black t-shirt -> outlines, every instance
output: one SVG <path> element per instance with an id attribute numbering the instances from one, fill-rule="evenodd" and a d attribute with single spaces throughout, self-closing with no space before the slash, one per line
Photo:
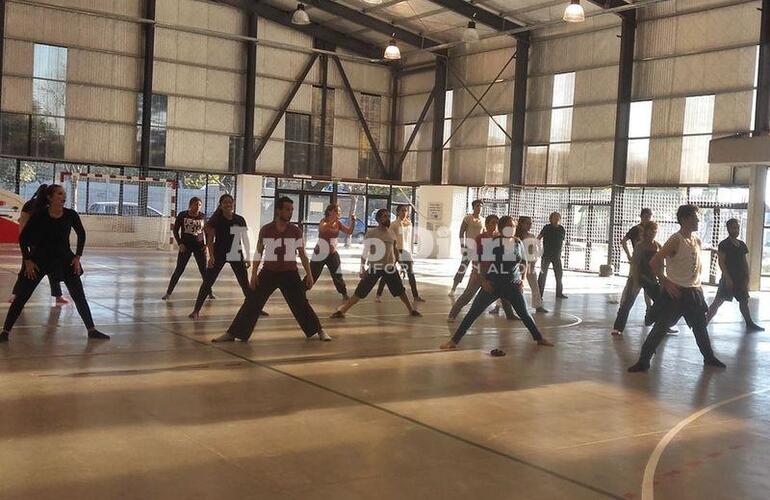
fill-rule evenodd
<path id="1" fill-rule="evenodd" d="M 242 216 L 235 214 L 229 220 L 223 216 L 215 213 L 205 224 L 215 230 L 214 253 L 215 260 L 220 261 L 226 260 L 226 256 L 230 251 L 233 245 L 235 234 L 231 229 L 235 226 L 247 227 L 246 221 Z"/>
<path id="2" fill-rule="evenodd" d="M 642 230 L 640 225 L 635 225 L 627 232 L 624 238 L 625 239 L 631 242 L 633 248 L 642 238 Z"/>
<path id="3" fill-rule="evenodd" d="M 559 225 L 555 226 L 551 224 L 547 224 L 543 228 L 540 233 L 543 243 L 543 255 L 550 256 L 558 256 L 561 252 L 563 243 L 566 236 L 566 232 L 563 226 Z"/>
<path id="4" fill-rule="evenodd" d="M 85 232 L 79 216 L 76 211 L 64 207 L 62 216 L 58 218 L 52 218 L 47 210 L 41 210 L 32 216 L 20 236 L 20 245 L 23 257 L 27 259 L 32 259 L 41 269 L 48 271 L 60 266 L 68 266 L 75 255 L 82 256 L 85 243 Z M 77 248 L 74 254 L 70 247 L 70 234 L 73 229 L 77 235 Z"/>
<path id="5" fill-rule="evenodd" d="M 204 236 L 203 229 L 205 222 L 205 215 L 199 211 L 197 215 L 193 216 L 186 210 L 179 213 L 175 221 L 173 232 L 177 244 L 183 244 L 188 247 L 199 247 L 203 245 L 204 241 Z"/>
<path id="6" fill-rule="evenodd" d="M 725 263 L 727 271 L 734 282 L 742 282 L 748 279 L 745 261 L 745 255 L 749 253 L 747 245 L 743 241 L 735 240 L 736 244 L 729 237 L 719 243 L 718 252 L 725 254 Z"/>

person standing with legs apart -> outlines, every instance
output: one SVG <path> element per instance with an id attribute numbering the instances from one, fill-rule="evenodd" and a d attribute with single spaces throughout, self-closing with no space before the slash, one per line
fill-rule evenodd
<path id="1" fill-rule="evenodd" d="M 225 264 L 229 263 L 244 294 L 247 295 L 249 290 L 248 263 L 244 257 L 244 253 L 239 247 L 234 245 L 238 236 L 237 242 L 241 243 L 241 237 L 246 234 L 247 226 L 245 219 L 234 212 L 234 198 L 228 194 L 223 194 L 219 199 L 218 207 L 204 227 L 209 258 L 205 275 L 197 296 L 193 312 L 188 317 L 195 320 L 199 319 L 199 312 Z"/>
<path id="2" fill-rule="evenodd" d="M 473 212 L 465 217 L 462 222 L 459 235 L 462 255 L 461 262 L 453 281 L 453 285 L 449 293 L 450 296 L 454 295 L 457 287 L 462 281 L 468 266 L 473 257 L 468 246 L 482 232 L 483 228 L 482 220 L 480 215 L 483 205 L 482 200 L 476 200 L 472 202 L 472 208 Z"/>
<path id="3" fill-rule="evenodd" d="M 353 296 L 334 313 L 330 317 L 337 319 L 345 317 L 345 313 L 362 299 L 366 298 L 379 280 L 385 281 L 391 294 L 395 297 L 399 297 L 406 307 L 410 315 L 418 317 L 422 315 L 412 306 L 408 298 L 401 278 L 396 267 L 396 252 L 395 243 L 396 237 L 390 229 L 390 211 L 384 208 L 377 210 L 375 218 L 379 226 L 368 229 L 364 239 L 364 248 L 361 260 L 360 281 Z M 367 261 L 370 265 L 366 268 Z"/>
<path id="4" fill-rule="evenodd" d="M 337 248 L 338 238 L 340 233 L 347 235 L 352 234 L 355 223 L 355 216 L 350 214 L 350 227 L 346 226 L 340 222 L 341 211 L 338 205 L 333 203 L 327 206 L 324 217 L 319 224 L 319 241 L 314 250 L 310 265 L 314 282 L 319 278 L 324 266 L 328 268 L 337 291 L 345 301 L 349 299 L 345 282 L 342 275 L 341 263 Z"/>
<path id="5" fill-rule="evenodd" d="M 48 204 L 45 194 L 48 184 L 41 184 L 36 191 L 30 200 L 27 201 L 22 207 L 18 222 L 20 235 L 32 215 L 39 210 L 46 210 Z M 55 305 L 59 306 L 70 303 L 63 296 L 60 282 L 52 281 L 51 276 L 48 276 L 51 295 L 55 300 Z M 20 280 L 18 278 L 11 295 L 7 301 L 12 303 L 18 291 Z M 24 272 L 23 263 L 20 274 Z"/>
<path id="6" fill-rule="evenodd" d="M 49 207 L 37 211 L 30 219 L 20 237 L 20 246 L 24 261 L 24 270 L 20 273 L 17 293 L 8 311 L 0 337 L 0 342 L 7 342 L 12 328 L 30 297 L 44 276 L 48 276 L 50 282 L 64 282 L 88 331 L 88 338 L 106 340 L 110 337 L 96 329 L 80 278 L 83 272 L 80 261 L 85 245 L 86 234 L 79 216 L 76 211 L 64 207 L 66 200 L 66 193 L 61 186 L 54 184 L 47 187 L 45 195 Z M 74 230 L 77 236 L 76 253 L 72 252 L 70 245 L 70 233 Z"/>
<path id="7" fill-rule="evenodd" d="M 403 273 L 405 273 L 409 282 L 414 302 L 425 302 L 418 293 L 416 279 L 413 270 L 413 260 L 411 252 L 412 246 L 412 224 L 409 217 L 409 211 L 410 209 L 408 205 L 399 205 L 397 208 L 397 214 L 395 222 L 391 224 L 391 231 L 395 234 L 396 256 Z M 380 280 L 378 286 L 375 299 L 375 302 L 379 302 L 386 284 L 384 280 Z"/>
<path id="8" fill-rule="evenodd" d="M 656 315 L 655 322 L 642 347 L 639 360 L 627 370 L 631 372 L 643 372 L 649 370 L 651 361 L 656 349 L 666 334 L 667 328 L 683 316 L 695 335 L 696 341 L 704 360 L 704 365 L 723 368 L 727 367 L 714 355 L 707 329 L 707 308 L 701 285 L 701 242 L 696 233 L 699 225 L 699 208 L 693 205 L 681 205 L 676 212 L 677 220 L 681 227 L 679 231 L 673 234 L 651 261 L 651 267 L 660 281 L 663 289 L 658 300 L 653 307 Z"/>
<path id="9" fill-rule="evenodd" d="M 509 216 L 504 216 L 499 219 L 498 226 L 499 235 L 482 239 L 479 254 L 481 288 L 475 298 L 471 307 L 451 339 L 440 346 L 441 349 L 455 349 L 468 330 L 488 306 L 501 297 L 509 301 L 538 345 L 553 346 L 551 342 L 544 338 L 530 315 L 522 292 L 523 284 L 522 278 L 526 270 L 526 261 L 524 257 L 524 248 L 522 242 L 514 236 L 514 219 Z"/>
<path id="10" fill-rule="evenodd" d="M 189 202 L 188 209 L 178 214 L 173 227 L 173 234 L 178 246 L 177 264 L 173 272 L 165 294 L 161 300 L 167 300 L 171 295 L 180 278 L 184 272 L 191 256 L 194 256 L 201 278 L 205 278 L 207 264 L 206 259 L 206 249 L 204 241 L 204 235 L 205 215 L 201 212 L 202 202 L 198 197 L 192 197 Z M 211 291 L 208 298 L 215 298 Z"/>
<path id="11" fill-rule="evenodd" d="M 729 236 L 718 245 L 718 261 L 722 274 L 716 296 L 708 309 L 707 318 L 708 324 L 725 301 L 732 301 L 734 297 L 739 302 L 739 308 L 748 332 L 765 331 L 752 320 L 748 304 L 749 296 L 748 288 L 749 268 L 747 259 L 748 248 L 744 242 L 738 239 L 740 232 L 740 222 L 734 218 L 727 221 L 726 226 Z"/>
<path id="12" fill-rule="evenodd" d="M 621 246 L 627 258 L 630 265 L 633 266 L 634 262 L 632 255 L 636 245 L 643 239 L 643 228 L 644 224 L 651 221 L 652 217 L 652 212 L 650 208 L 642 208 L 640 215 L 640 223 L 630 228 L 621 241 Z M 645 303 L 648 311 L 652 303 L 652 300 L 648 295 L 646 290 L 644 290 Z M 629 242 L 630 244 L 631 250 L 629 250 Z"/>
<path id="13" fill-rule="evenodd" d="M 621 336 L 625 328 L 629 313 L 641 289 L 654 301 L 658 299 L 660 292 L 660 286 L 657 277 L 650 266 L 650 261 L 660 251 L 660 246 L 655 240 L 658 225 L 654 222 L 649 221 L 642 224 L 641 240 L 635 244 L 631 263 L 630 272 L 622 295 L 621 302 L 611 334 L 615 336 Z M 647 308 L 645 319 L 645 324 L 651 324 L 651 308 Z"/>
<path id="14" fill-rule="evenodd" d="M 549 311 L 544 308 L 538 280 L 535 271 L 535 265 L 542 252 L 538 239 L 530 232 L 532 225 L 532 219 L 528 216 L 520 216 L 516 228 L 516 237 L 523 241 L 525 252 L 525 258 L 527 262 L 527 266 L 526 279 L 531 291 L 532 299 L 532 306 L 540 313 L 548 313 Z"/>
<path id="15" fill-rule="evenodd" d="M 543 254 L 541 260 L 540 273 L 538 278 L 538 282 L 541 298 L 544 294 L 544 289 L 549 267 L 553 266 L 556 283 L 556 297 L 563 299 L 568 298 L 563 293 L 563 286 L 562 282 L 563 270 L 561 258 L 562 249 L 566 234 L 564 227 L 560 225 L 561 215 L 557 212 L 552 212 L 549 217 L 550 224 L 545 225 L 537 238 L 542 240 L 543 246 Z"/>
<path id="16" fill-rule="evenodd" d="M 250 285 L 243 303 L 225 334 L 212 340 L 214 342 L 248 341 L 258 321 L 262 308 L 276 289 L 280 290 L 292 313 L 308 339 L 317 334 L 320 341 L 332 341 L 331 337 L 323 331 L 320 321 L 307 299 L 306 291 L 312 289 L 314 282 L 309 260 L 306 254 L 301 230 L 291 222 L 294 207 L 291 198 L 281 196 L 276 203 L 276 219 L 260 229 L 257 245 L 257 253 L 253 266 Z M 296 260 L 298 255 L 305 272 L 304 280 L 300 278 Z M 260 271 L 260 261 L 263 265 Z"/>

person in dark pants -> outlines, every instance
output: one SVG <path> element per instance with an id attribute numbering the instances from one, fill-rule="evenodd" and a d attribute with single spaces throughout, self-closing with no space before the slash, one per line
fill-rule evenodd
<path id="1" fill-rule="evenodd" d="M 408 298 L 401 278 L 396 268 L 396 261 L 395 236 L 390 229 L 390 212 L 386 209 L 379 209 L 375 216 L 378 226 L 369 229 L 365 235 L 363 252 L 361 258 L 360 281 L 353 296 L 334 313 L 330 317 L 336 319 L 344 318 L 346 312 L 361 300 L 367 297 L 379 280 L 384 280 L 392 296 L 400 298 L 411 316 L 420 317 L 420 313 L 414 309 Z M 365 268 L 368 261 L 369 267 Z"/>
<path id="2" fill-rule="evenodd" d="M 657 224 L 649 221 L 642 224 L 641 240 L 635 244 L 630 273 L 626 283 L 612 333 L 613 336 L 621 336 L 625 327 L 629 313 L 640 291 L 644 289 L 646 294 L 653 302 L 659 297 L 660 287 L 657 277 L 650 266 L 650 262 L 660 249 L 660 245 L 654 240 L 657 233 Z M 648 307 L 646 317 L 646 323 L 650 323 L 650 310 Z"/>
<path id="3" fill-rule="evenodd" d="M 631 372 L 644 372 L 649 370 L 651 360 L 659 344 L 666 335 L 667 328 L 683 316 L 694 333 L 698 347 L 704 359 L 704 365 L 722 368 L 726 366 L 714 355 L 707 329 L 707 307 L 701 286 L 701 243 L 696 233 L 699 225 L 699 209 L 693 205 L 682 205 L 677 211 L 677 220 L 682 228 L 668 239 L 662 248 L 652 259 L 651 266 L 663 288 L 659 298 L 653 306 L 655 313 L 655 322 L 642 347 L 639 360 L 627 370 Z"/>
<path id="4" fill-rule="evenodd" d="M 498 236 L 482 240 L 479 256 L 481 287 L 469 311 L 450 340 L 441 345 L 441 349 L 455 349 L 468 330 L 488 306 L 498 299 L 504 298 L 509 301 L 538 345 L 549 346 L 554 345 L 543 337 L 529 313 L 523 293 L 523 283 L 522 279 L 526 272 L 526 263 L 523 244 L 514 234 L 514 219 L 509 216 L 502 216 L 498 223 Z"/>
<path id="5" fill-rule="evenodd" d="M 399 205 L 397 208 L 396 218 L 395 222 L 391 225 L 391 231 L 395 234 L 396 256 L 403 273 L 407 276 L 414 302 L 426 302 L 420 296 L 417 287 L 416 279 L 413 270 L 414 264 L 411 252 L 412 244 L 412 224 L 409 217 L 409 205 Z M 375 302 L 379 302 L 386 284 L 384 280 L 380 280 L 375 297 Z"/>
<path id="6" fill-rule="evenodd" d="M 351 214 L 350 223 L 350 228 L 340 222 L 341 211 L 337 203 L 332 203 L 325 209 L 325 216 L 319 225 L 319 240 L 311 257 L 310 266 L 314 282 L 319 278 L 324 266 L 328 268 L 337 291 L 345 301 L 349 299 L 345 282 L 342 275 L 340 256 L 337 251 L 338 238 L 340 233 L 348 235 L 352 234 L 355 223 L 355 216 Z"/>
<path id="7" fill-rule="evenodd" d="M 45 194 L 48 205 L 47 209 L 39 210 L 31 217 L 20 236 L 20 246 L 24 261 L 24 270 L 19 276 L 19 284 L 16 296 L 10 306 L 0 337 L 0 342 L 7 342 L 12 328 L 30 297 L 44 276 L 48 276 L 50 282 L 64 282 L 88 331 L 88 338 L 107 340 L 109 336 L 99 331 L 95 327 L 80 277 L 83 272 L 80 261 L 84 249 L 86 234 L 77 211 L 65 208 L 66 194 L 61 186 L 54 184 L 47 187 Z M 77 236 L 76 253 L 71 251 L 69 238 L 73 229 Z"/>
<path id="8" fill-rule="evenodd" d="M 538 236 L 542 241 L 543 245 L 543 253 L 541 260 L 540 273 L 538 278 L 538 282 L 541 298 L 543 295 L 548 271 L 550 266 L 553 266 L 556 282 L 556 297 L 563 299 L 568 298 L 563 293 L 563 287 L 562 280 L 563 270 L 561 258 L 562 249 L 566 234 L 564 227 L 560 225 L 561 215 L 557 212 L 552 212 L 549 217 L 550 224 L 545 225 Z"/>
<path id="9" fill-rule="evenodd" d="M 48 184 L 41 184 L 32 197 L 22 207 L 18 222 L 19 226 L 19 235 L 21 234 L 26 224 L 32 215 L 39 210 L 43 210 L 47 209 L 47 200 L 45 194 Z M 67 304 L 69 301 L 63 297 L 63 295 L 60 282 L 50 280 L 53 279 L 49 276 L 49 283 L 51 294 L 55 299 L 55 304 L 58 306 Z M 9 303 L 12 303 L 18 291 L 20 279 L 15 284 L 11 295 L 8 300 Z M 20 274 L 24 272 L 23 263 Z"/>
<path id="10" fill-rule="evenodd" d="M 632 267 L 634 264 L 634 260 L 632 254 L 636 245 L 643 239 L 643 228 L 644 224 L 651 221 L 652 217 L 652 212 L 650 208 L 642 208 L 640 214 L 640 223 L 631 227 L 621 240 L 621 247 L 626 255 L 629 263 Z M 652 299 L 648 295 L 646 289 L 644 293 L 646 308 L 647 306 L 648 311 L 652 303 Z M 630 244 L 631 250 L 629 250 L 629 242 Z"/>
<path id="11" fill-rule="evenodd" d="M 247 295 L 249 291 L 248 263 L 244 258 L 244 253 L 248 254 L 248 249 L 244 252 L 238 246 L 234 246 L 236 234 L 240 242 L 247 229 L 246 219 L 234 212 L 234 198 L 228 194 L 224 194 L 220 197 L 218 207 L 204 227 L 206 235 L 206 244 L 209 257 L 203 281 L 199 290 L 193 312 L 188 317 L 195 320 L 199 319 L 199 312 L 206 298 L 211 292 L 212 288 L 225 264 L 229 263 L 244 294 Z"/>
<path id="12" fill-rule="evenodd" d="M 206 267 L 206 250 L 204 236 L 205 215 L 201 212 L 202 202 L 198 197 L 192 197 L 189 202 L 188 209 L 179 213 L 173 227 L 173 234 L 179 248 L 176 267 L 173 272 L 165 294 L 161 300 L 168 300 L 184 271 L 191 256 L 194 256 L 201 277 L 205 279 Z M 208 298 L 215 298 L 211 291 Z"/>
<path id="13" fill-rule="evenodd" d="M 275 220 L 260 229 L 257 245 L 257 254 L 253 266 L 251 282 L 244 301 L 228 329 L 226 333 L 212 340 L 214 342 L 248 341 L 256 325 L 262 309 L 276 289 L 280 290 L 296 320 L 308 339 L 317 334 L 320 341 L 331 341 L 332 337 L 324 332 L 319 319 L 307 299 L 306 291 L 311 289 L 314 283 L 309 260 L 306 254 L 301 230 L 290 222 L 293 214 L 293 201 L 288 196 L 277 199 Z M 296 259 L 298 255 L 305 272 L 304 280 L 300 278 Z M 263 266 L 260 271 L 260 260 Z"/>
<path id="14" fill-rule="evenodd" d="M 454 277 L 452 287 L 449 293 L 450 296 L 454 295 L 457 287 L 462 281 L 468 267 L 473 257 L 472 250 L 467 246 L 483 231 L 483 222 L 480 215 L 483 205 L 482 200 L 476 200 L 472 202 L 472 213 L 466 215 L 461 224 L 459 236 L 461 244 L 461 248 L 462 256 L 460 265 Z"/>
<path id="15" fill-rule="evenodd" d="M 762 327 L 756 324 L 751 317 L 748 304 L 749 296 L 748 288 L 749 272 L 749 267 L 747 259 L 748 248 L 744 242 L 738 239 L 740 232 L 740 222 L 734 218 L 727 221 L 726 226 L 729 236 L 718 245 L 718 261 L 722 274 L 716 295 L 708 310 L 707 317 L 708 324 L 725 301 L 732 301 L 734 297 L 739 302 L 739 308 L 748 332 L 765 331 Z"/>

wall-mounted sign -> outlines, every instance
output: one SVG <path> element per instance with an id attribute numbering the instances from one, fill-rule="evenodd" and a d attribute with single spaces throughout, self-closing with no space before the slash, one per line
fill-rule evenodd
<path id="1" fill-rule="evenodd" d="M 439 221 L 443 219 L 443 203 L 439 202 L 428 202 L 428 220 Z"/>

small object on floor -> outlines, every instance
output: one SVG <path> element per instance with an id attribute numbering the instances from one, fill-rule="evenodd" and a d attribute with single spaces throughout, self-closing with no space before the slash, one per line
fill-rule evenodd
<path id="1" fill-rule="evenodd" d="M 709 366 L 719 368 L 726 368 L 726 365 L 717 358 L 715 356 L 704 360 L 704 366 Z"/>
<path id="2" fill-rule="evenodd" d="M 62 296 L 57 296 L 55 300 L 56 305 L 64 305 L 69 303 L 69 301 L 65 298 Z"/>
<path id="3" fill-rule="evenodd" d="M 555 345 L 547 339 L 543 338 L 542 338 L 535 343 L 540 346 L 552 347 Z"/>
<path id="4" fill-rule="evenodd" d="M 345 316 L 343 312 L 338 310 L 339 311 L 335 311 L 330 317 L 332 319 L 341 319 L 345 318 Z"/>
<path id="5" fill-rule="evenodd" d="M 419 296 L 417 297 L 415 297 L 414 300 L 415 302 L 419 302 L 423 303 L 427 301 L 426 300 Z"/>
<path id="6" fill-rule="evenodd" d="M 162 296 L 161 300 L 165 301 L 169 299 L 170 298 L 170 294 L 167 293 Z"/>
<path id="7" fill-rule="evenodd" d="M 568 299 L 568 296 L 567 296 L 563 294 L 559 294 L 561 295 L 557 295 L 556 298 L 563 299 Z"/>
<path id="8" fill-rule="evenodd" d="M 762 327 L 754 323 L 746 326 L 747 332 L 758 332 L 766 330 Z"/>
<path id="9" fill-rule="evenodd" d="M 200 316 L 199 312 L 195 311 L 188 315 L 188 319 L 189 318 L 193 320 L 197 320 L 201 317 Z"/>
<path id="10" fill-rule="evenodd" d="M 640 361 L 628 368 L 627 372 L 632 373 L 647 372 L 650 368 L 650 364 Z"/>
<path id="11" fill-rule="evenodd" d="M 217 298 L 213 292 L 210 292 L 208 295 L 208 299 L 215 299 Z"/>
<path id="12" fill-rule="evenodd" d="M 381 297 L 382 296 L 375 296 L 374 301 L 376 303 L 380 303 L 382 302 Z"/>
<path id="13" fill-rule="evenodd" d="M 440 345 L 440 350 L 445 350 L 456 349 L 457 345 L 455 342 L 450 339 L 446 342 Z"/>
<path id="14" fill-rule="evenodd" d="M 332 337 L 323 331 L 319 331 L 321 332 L 318 332 L 318 339 L 321 341 L 327 342 L 332 341 Z"/>
<path id="15" fill-rule="evenodd" d="M 618 337 L 622 336 L 622 331 L 616 330 L 612 330 L 611 335 L 614 337 Z"/>
<path id="16" fill-rule="evenodd" d="M 539 313 L 549 313 L 550 311 L 541 306 L 537 308 L 536 307 L 536 312 Z"/>
<path id="17" fill-rule="evenodd" d="M 90 339 L 105 340 L 109 340 L 110 336 L 103 333 L 97 330 L 91 330 L 89 331 L 88 332 L 88 338 Z"/>
<path id="18" fill-rule="evenodd" d="M 260 316 L 269 316 L 271 315 L 264 310 L 261 310 L 260 312 Z"/>
<path id="19" fill-rule="evenodd" d="M 413 309 L 410 313 L 410 316 L 415 317 L 422 317 L 422 314 L 418 311 Z"/>
<path id="20" fill-rule="evenodd" d="M 4 331 L 1 333 L 0 334 L 0 343 L 5 343 L 9 341 L 9 333 Z"/>
<path id="21" fill-rule="evenodd" d="M 227 332 L 217 337 L 214 338 L 210 341 L 214 343 L 227 342 L 233 342 L 237 339 L 233 335 L 228 332 Z"/>
<path id="22" fill-rule="evenodd" d="M 502 357 L 506 355 L 506 352 L 500 349 L 496 348 L 490 351 L 490 355 L 493 357 Z"/>

